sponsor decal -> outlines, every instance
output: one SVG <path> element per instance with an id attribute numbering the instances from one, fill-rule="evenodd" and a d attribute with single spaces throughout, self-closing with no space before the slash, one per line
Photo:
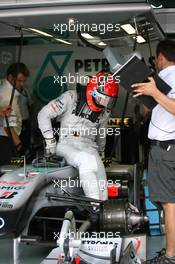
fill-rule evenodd
<path id="1" fill-rule="evenodd" d="M 50 51 L 46 56 L 37 74 L 36 78 L 34 82 L 34 91 L 38 98 L 42 103 L 47 103 L 56 98 L 66 91 L 67 89 L 68 84 L 66 83 L 62 84 L 57 81 L 57 78 L 64 77 L 64 72 L 68 64 L 71 57 L 72 57 L 73 51 Z M 55 81 L 54 73 L 58 76 Z"/>
<path id="2" fill-rule="evenodd" d="M 0 186 L 0 189 L 3 190 L 3 189 L 8 190 L 24 190 L 25 188 L 25 186 Z"/>
<path id="3" fill-rule="evenodd" d="M 11 199 L 15 197 L 18 193 L 19 192 L 2 192 L 4 193 L 0 194 L 0 199 Z"/>
<path id="4" fill-rule="evenodd" d="M 120 238 L 106 239 L 86 239 L 81 241 L 81 245 L 80 250 L 86 254 L 91 254 L 97 257 L 97 259 L 99 255 L 102 258 L 110 258 L 111 252 L 114 248 L 116 251 L 116 261 L 119 261 L 120 255 L 121 250 L 122 238 L 118 237 Z"/>
<path id="5" fill-rule="evenodd" d="M 140 248 L 141 244 L 141 240 L 138 238 L 136 238 L 137 243 L 136 247 L 136 251 L 137 255 Z"/>
<path id="6" fill-rule="evenodd" d="M 13 207 L 13 205 L 7 202 L 0 202 L 0 206 L 1 208 L 12 209 Z"/>
<path id="7" fill-rule="evenodd" d="M 12 182 L 1 180 L 0 179 L 0 184 L 5 184 L 16 185 L 29 184 L 33 182 L 25 181 L 26 182 L 20 181 Z"/>
<path id="8" fill-rule="evenodd" d="M 99 241 L 91 240 L 84 240 L 83 239 L 82 244 L 86 244 L 97 245 L 97 244 L 104 245 L 113 245 L 117 246 L 118 244 L 118 243 L 111 241 L 103 241 L 97 240 Z"/>

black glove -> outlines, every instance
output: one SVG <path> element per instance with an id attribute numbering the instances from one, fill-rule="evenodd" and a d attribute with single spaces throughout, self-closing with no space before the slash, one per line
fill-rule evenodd
<path id="1" fill-rule="evenodd" d="M 20 144 L 16 145 L 16 151 L 18 156 L 20 156 L 25 155 L 25 151 L 22 145 L 22 143 L 18 143 Z"/>

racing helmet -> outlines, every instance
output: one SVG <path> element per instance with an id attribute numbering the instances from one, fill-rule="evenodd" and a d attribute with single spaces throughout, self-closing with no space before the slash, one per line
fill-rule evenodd
<path id="1" fill-rule="evenodd" d="M 96 112 L 103 110 L 105 108 L 111 110 L 116 101 L 118 93 L 118 84 L 116 80 L 112 77 L 111 73 L 107 72 L 101 72 L 92 77 L 92 78 L 88 84 L 86 90 L 86 95 L 87 103 L 90 109 Z"/>

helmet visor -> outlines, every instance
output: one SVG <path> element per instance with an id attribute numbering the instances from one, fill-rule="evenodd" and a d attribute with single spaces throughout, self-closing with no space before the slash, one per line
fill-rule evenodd
<path id="1" fill-rule="evenodd" d="M 108 96 L 99 92 L 95 89 L 92 93 L 93 98 L 94 98 L 96 103 L 99 105 L 104 107 L 110 110 L 111 110 L 114 105 L 116 101 L 117 97 L 114 97 Z"/>

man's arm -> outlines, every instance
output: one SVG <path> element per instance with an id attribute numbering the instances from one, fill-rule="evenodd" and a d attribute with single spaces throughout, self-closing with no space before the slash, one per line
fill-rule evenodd
<path id="1" fill-rule="evenodd" d="M 141 95 L 143 95 L 152 96 L 157 103 L 159 104 L 169 112 L 174 115 L 175 115 L 175 99 L 173 98 L 168 97 L 168 96 L 163 94 L 157 87 L 153 78 L 151 77 L 149 77 L 150 82 L 145 83 L 141 83 L 133 84 L 132 87 L 134 90 L 134 96 L 132 97 L 137 97 Z"/>
<path id="2" fill-rule="evenodd" d="M 53 129 L 52 126 L 51 119 L 58 117 L 56 116 L 61 116 L 67 109 L 67 105 L 70 99 L 71 99 L 69 90 L 68 92 L 66 92 L 56 99 L 50 102 L 45 106 L 44 106 L 38 114 L 38 124 L 44 138 L 46 138 L 50 139 L 54 137 Z"/>
<path id="3" fill-rule="evenodd" d="M 45 154 L 49 157 L 50 155 L 54 155 L 56 152 L 56 141 L 54 136 L 54 132 L 52 126 L 51 119 L 55 118 L 58 116 L 60 116 L 66 112 L 67 108 L 67 103 L 68 105 L 70 98 L 71 100 L 71 92 L 67 91 L 69 92 L 66 92 L 59 97 L 57 99 L 53 100 L 41 109 L 41 110 L 38 114 L 38 124 L 46 143 L 45 150 Z"/>
<path id="4" fill-rule="evenodd" d="M 106 117 L 102 117 L 104 118 L 101 120 L 100 119 L 100 124 L 99 124 L 96 138 L 96 142 L 98 146 L 98 151 L 101 157 L 104 158 L 105 155 L 104 155 L 106 143 L 107 130 L 107 126 L 109 117 L 109 113 L 107 114 L 106 112 Z"/>
<path id="5" fill-rule="evenodd" d="M 5 116 L 9 116 L 12 110 L 10 106 L 5 106 L 7 107 L 0 107 L 0 116 L 4 117 Z"/>
<path id="6" fill-rule="evenodd" d="M 16 147 L 20 145 L 21 143 L 20 139 L 16 131 L 17 125 L 17 118 L 16 113 L 12 110 L 9 116 L 4 117 L 3 122 L 3 126 L 5 131 L 9 137 L 12 137 L 13 142 Z"/>
<path id="7" fill-rule="evenodd" d="M 11 131 L 12 138 L 14 143 L 16 147 L 20 145 L 21 143 L 21 142 L 18 135 L 17 134 L 14 127 L 11 127 L 7 128 L 6 126 L 4 129 L 5 131 L 8 135 L 10 138 L 10 132 Z M 9 132 L 9 128 L 11 130 Z"/>

